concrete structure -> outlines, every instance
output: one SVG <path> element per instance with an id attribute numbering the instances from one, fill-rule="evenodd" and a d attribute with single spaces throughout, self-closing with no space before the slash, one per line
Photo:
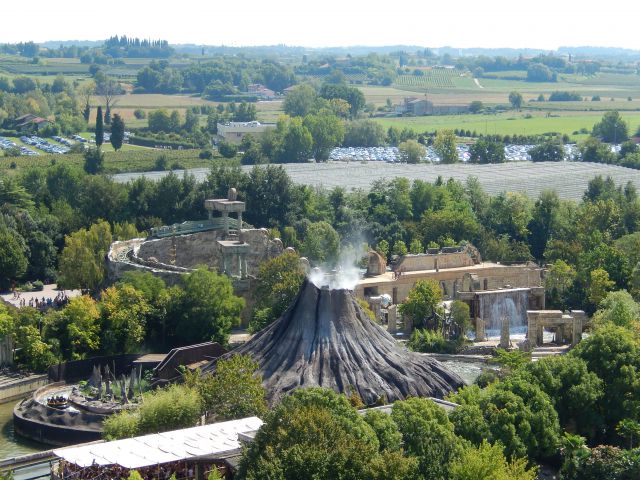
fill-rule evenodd
<path id="1" fill-rule="evenodd" d="M 12 125 L 14 129 L 21 132 L 32 131 L 38 131 L 43 128 L 49 125 L 50 121 L 44 118 L 32 114 L 28 114 L 19 117 L 13 120 Z"/>
<path id="2" fill-rule="evenodd" d="M 545 309 L 544 288 L 542 284 L 542 269 L 533 263 L 511 265 L 489 262 L 483 262 L 478 251 L 471 245 L 431 250 L 424 254 L 402 256 L 393 263 L 391 271 L 387 271 L 384 259 L 375 252 L 370 252 L 367 272 L 354 288 L 357 296 L 368 301 L 386 294 L 390 296 L 392 305 L 398 305 L 404 301 L 418 280 L 435 280 L 440 284 L 445 300 L 462 300 L 470 306 L 470 314 L 476 325 L 476 332 L 478 340 L 485 339 L 485 330 L 492 329 L 498 332 L 502 330 L 502 317 L 506 316 L 511 320 L 517 317 L 520 324 L 525 327 L 527 310 Z M 405 322 L 403 330 L 408 333 L 412 327 Z"/>
<path id="3" fill-rule="evenodd" d="M 251 282 L 258 271 L 260 264 L 283 253 L 284 249 L 281 239 L 270 239 L 268 230 L 251 228 L 243 222 L 242 215 L 246 208 L 245 203 L 237 199 L 237 192 L 232 188 L 225 199 L 205 199 L 205 206 L 209 213 L 208 220 L 195 221 L 154 229 L 150 237 L 113 243 L 107 255 L 107 268 L 109 281 L 115 282 L 127 271 L 147 271 L 161 278 L 169 285 L 178 283 L 182 275 L 189 273 L 199 266 L 204 265 L 231 276 L 236 294 L 243 296 L 247 304 L 242 317 L 246 322 L 253 302 L 252 296 L 248 294 Z M 218 213 L 222 215 L 213 217 Z"/>
<path id="4" fill-rule="evenodd" d="M 576 310 L 565 313 L 559 310 L 537 310 L 537 311 L 527 311 L 528 323 L 528 334 L 529 348 L 533 349 L 543 344 L 543 329 L 549 329 L 555 330 L 556 339 L 556 343 L 575 345 L 581 340 L 583 330 L 585 326 L 587 319 L 584 311 Z"/>
<path id="5" fill-rule="evenodd" d="M 276 124 L 263 124 L 257 121 L 253 121 L 249 122 L 229 122 L 224 124 L 218 123 L 217 126 L 217 133 L 218 139 L 233 144 L 240 144 L 245 135 L 251 135 L 258 137 L 265 133 L 267 131 L 276 128 Z"/>
<path id="6" fill-rule="evenodd" d="M 247 88 L 247 92 L 251 95 L 255 95 L 258 99 L 263 100 L 269 100 L 274 99 L 278 96 L 274 91 L 268 88 L 261 84 L 250 84 Z"/>
<path id="7" fill-rule="evenodd" d="M 468 106 L 464 105 L 434 105 L 434 103 L 425 98 L 411 97 L 406 97 L 401 104 L 395 106 L 394 112 L 398 115 L 412 115 L 416 116 L 433 115 L 459 114 L 468 112 Z"/>

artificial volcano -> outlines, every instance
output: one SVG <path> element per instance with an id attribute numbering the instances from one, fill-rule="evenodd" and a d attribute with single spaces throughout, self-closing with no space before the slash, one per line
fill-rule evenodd
<path id="1" fill-rule="evenodd" d="M 294 302 L 280 318 L 254 336 L 251 340 L 228 354 L 247 354 L 258 362 L 269 402 L 273 404 L 289 392 L 300 387 L 321 386 L 345 393 L 357 392 L 365 404 L 371 405 L 382 399 L 391 402 L 413 396 L 441 398 L 464 383 L 460 377 L 449 371 L 434 359 L 401 349 L 390 334 L 372 322 L 358 304 L 352 291 L 345 289 L 318 288 L 310 280 L 305 280 Z M 215 370 L 214 362 L 205 367 L 205 372 Z"/>

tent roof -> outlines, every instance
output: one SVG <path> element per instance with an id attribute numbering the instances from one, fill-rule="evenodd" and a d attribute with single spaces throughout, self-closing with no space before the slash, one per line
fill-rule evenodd
<path id="1" fill-rule="evenodd" d="M 129 469 L 133 469 L 199 457 L 204 455 L 223 454 L 240 448 L 238 434 L 259 429 L 263 422 L 258 417 L 249 417 L 243 419 L 172 431 L 103 443 L 56 449 L 53 453 L 64 460 L 82 467 L 87 467 L 93 465 L 117 465 Z"/>

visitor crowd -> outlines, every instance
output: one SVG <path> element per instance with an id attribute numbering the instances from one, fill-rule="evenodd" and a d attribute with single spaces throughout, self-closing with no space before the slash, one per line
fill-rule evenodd
<path id="1" fill-rule="evenodd" d="M 41 310 L 45 310 L 52 307 L 57 308 L 63 307 L 68 303 L 69 299 L 64 291 L 58 293 L 55 298 L 45 297 L 44 296 L 40 299 L 36 297 L 33 297 L 28 300 L 24 298 L 21 298 L 21 292 L 14 290 L 13 295 L 13 300 L 19 300 L 18 305 L 20 307 L 25 307 L 27 306 Z"/>

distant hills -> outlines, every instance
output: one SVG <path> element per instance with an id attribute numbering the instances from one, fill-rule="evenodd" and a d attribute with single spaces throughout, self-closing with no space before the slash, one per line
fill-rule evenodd
<path id="1" fill-rule="evenodd" d="M 310 47 L 282 45 L 231 46 L 219 45 L 171 44 L 176 52 L 197 55 L 202 54 L 204 49 L 205 55 L 225 54 L 232 55 L 240 53 L 263 55 L 301 55 L 307 53 L 323 53 L 335 55 L 365 55 L 370 53 L 387 54 L 400 51 L 411 53 L 428 49 L 439 55 L 448 54 L 455 57 L 466 56 L 502 56 L 506 57 L 533 56 L 543 54 L 572 55 L 594 57 L 640 57 L 640 50 L 636 50 L 616 47 L 586 46 L 562 46 L 555 50 L 548 50 L 532 48 L 484 48 L 480 47 L 458 48 L 449 46 L 437 47 L 428 47 L 413 45 L 399 45 L 377 46 L 356 45 L 340 47 Z M 63 41 L 49 41 L 38 44 L 42 47 L 51 48 L 66 47 L 74 45 L 80 47 L 99 47 L 104 45 L 105 40 L 92 41 L 88 40 L 65 40 Z"/>

